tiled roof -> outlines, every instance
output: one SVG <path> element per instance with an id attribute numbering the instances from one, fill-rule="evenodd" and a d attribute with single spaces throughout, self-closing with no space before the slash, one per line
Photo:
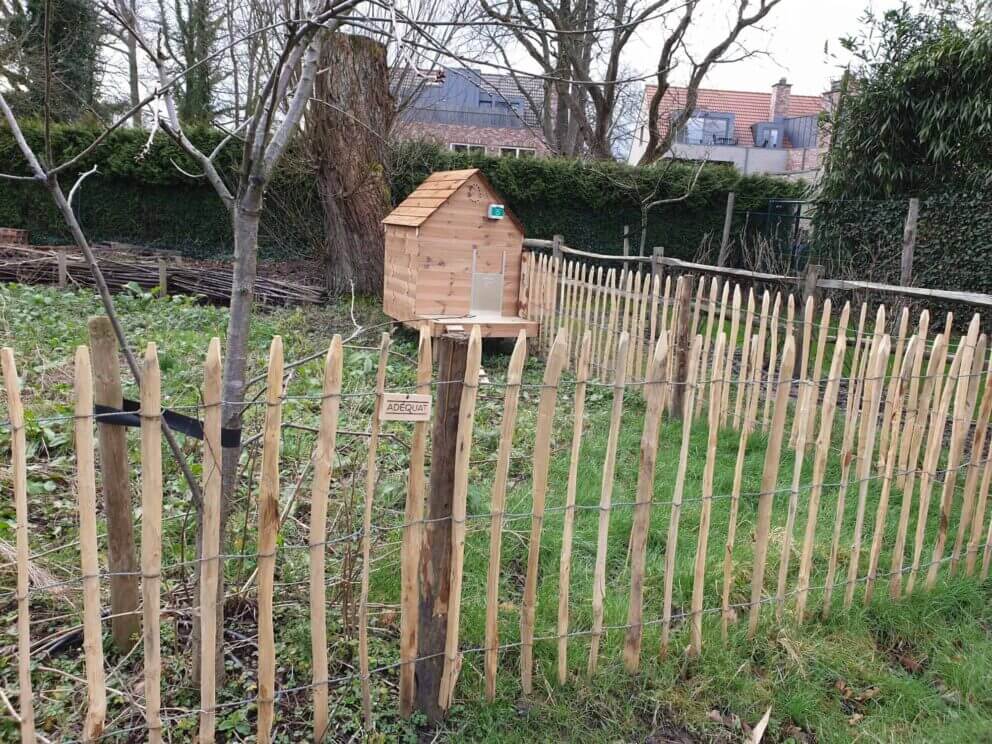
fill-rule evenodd
<path id="1" fill-rule="evenodd" d="M 734 91 L 699 88 L 696 106 L 696 110 L 717 113 L 730 113 L 734 115 L 734 134 L 740 146 L 754 146 L 752 124 L 769 121 L 769 112 L 771 100 L 771 92 Z M 823 97 L 791 94 L 789 102 L 788 117 L 799 117 L 819 114 L 825 107 Z M 664 114 L 684 109 L 687 89 L 681 87 L 671 86 L 663 97 L 660 105 L 659 126 L 662 135 L 666 132 L 668 119 Z M 656 90 L 656 86 L 645 86 L 643 114 L 645 118 L 648 105 Z"/>

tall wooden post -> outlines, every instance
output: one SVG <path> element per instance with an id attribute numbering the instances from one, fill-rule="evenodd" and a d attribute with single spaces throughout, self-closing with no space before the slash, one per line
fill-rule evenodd
<path id="1" fill-rule="evenodd" d="M 900 282 L 901 286 L 910 286 L 912 279 L 914 253 L 917 231 L 917 224 L 919 215 L 920 199 L 912 196 L 909 200 L 908 210 L 904 226 L 904 230 L 902 248 Z"/>
<path id="2" fill-rule="evenodd" d="M 664 256 L 664 248 L 661 246 L 656 246 L 652 248 L 651 265 L 652 284 L 656 279 L 660 285 L 664 279 L 664 266 L 661 260 Z"/>
<path id="3" fill-rule="evenodd" d="M 552 256 L 559 265 L 563 257 L 563 249 L 564 241 L 563 236 L 559 234 L 554 234 L 552 242 Z"/>
<path id="4" fill-rule="evenodd" d="M 623 256 L 628 257 L 630 254 L 630 227 L 628 223 L 623 226 Z"/>
<path id="5" fill-rule="evenodd" d="M 804 307 L 809 297 L 813 296 L 815 304 L 819 300 L 818 287 L 819 280 L 823 277 L 824 269 L 823 265 L 813 264 L 807 264 L 802 276 L 802 306 Z"/>
<path id="6" fill-rule="evenodd" d="M 416 668 L 416 708 L 424 714 L 431 723 L 442 719 L 443 711 L 439 704 L 439 694 L 443 672 L 449 601 L 452 527 L 451 520 L 454 486 L 457 433 L 464 376 L 467 361 L 468 339 L 463 335 L 446 335 L 440 337 L 435 347 L 438 364 L 438 379 L 446 383 L 437 386 L 432 434 L 430 479 L 420 557 L 420 590 L 418 620 L 418 660 Z"/>
<path id="7" fill-rule="evenodd" d="M 160 297 L 169 297 L 168 288 L 168 270 L 166 261 L 164 257 L 159 257 L 158 260 L 159 287 Z"/>
<path id="8" fill-rule="evenodd" d="M 57 286 L 60 288 L 66 288 L 68 279 L 67 262 L 67 256 L 65 250 L 61 250 L 56 253 L 57 263 Z"/>
<path id="9" fill-rule="evenodd" d="M 111 623 L 114 645 L 121 652 L 129 651 L 140 626 L 137 610 L 139 603 L 139 567 L 135 542 L 129 479 L 129 468 L 125 427 L 98 422 L 99 461 L 108 535 L 108 569 L 112 575 L 110 579 L 112 619 Z M 93 316 L 88 321 L 94 380 L 94 403 L 119 409 L 123 402 L 120 372 L 118 343 L 109 318 L 105 316 Z"/>
<path id="10" fill-rule="evenodd" d="M 729 251 L 730 235 L 732 224 L 736 195 L 734 191 L 729 191 L 727 197 L 725 216 L 717 265 L 721 267 L 725 266 Z"/>
<path id="11" fill-rule="evenodd" d="M 683 404 L 686 393 L 686 383 L 688 379 L 689 353 L 691 342 L 691 301 L 695 280 L 694 275 L 683 275 L 675 300 L 674 337 L 672 344 L 672 352 L 674 356 L 673 375 L 669 405 L 669 416 L 682 420 L 683 417 Z"/>

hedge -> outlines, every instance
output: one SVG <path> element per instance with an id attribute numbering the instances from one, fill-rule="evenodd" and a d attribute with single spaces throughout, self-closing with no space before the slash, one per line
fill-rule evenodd
<path id="1" fill-rule="evenodd" d="M 629 224 L 635 249 L 640 221 L 637 196 L 650 193 L 660 179 L 659 198 L 683 194 L 694 166 L 678 163 L 647 168 L 561 159 L 503 159 L 446 152 L 422 143 L 408 143 L 395 147 L 391 183 L 391 200 L 397 204 L 432 171 L 479 166 L 525 226 L 527 236 L 546 238 L 560 232 L 568 244 L 609 252 L 620 252 L 624 224 Z M 113 240 L 173 249 L 191 257 L 222 257 L 231 254 L 231 233 L 227 216 L 211 188 L 202 179 L 184 175 L 176 166 L 194 175 L 198 167 L 164 136 L 158 136 L 146 151 L 147 133 L 123 128 L 116 132 L 79 164 L 80 171 L 97 164 L 99 173 L 84 181 L 77 206 L 86 233 L 94 240 Z M 687 200 L 652 210 L 648 228 L 648 245 L 663 245 L 670 256 L 692 258 L 707 235 L 719 237 L 728 190 L 737 191 L 737 210 L 765 209 L 770 198 L 796 198 L 802 191 L 801 185 L 770 177 L 743 177 L 729 166 L 707 165 Z M 261 233 L 261 255 L 270 258 L 310 256 L 321 237 L 322 219 L 315 181 L 305 159 L 291 154 L 269 189 Z M 29 229 L 34 244 L 68 243 L 70 237 L 43 190 L 34 184 L 5 181 L 0 182 L 0 225 Z M 82 150 L 98 133 L 85 127 L 62 126 L 52 129 L 53 158 L 58 162 Z M 0 128 L 0 171 L 27 174 L 24 162 L 7 128 Z M 236 146 L 229 146 L 218 159 L 222 171 L 230 177 L 240 154 Z M 193 141 L 208 149 L 220 138 L 216 130 L 200 129 L 189 132 Z M 41 152 L 41 127 L 27 126 L 24 133 Z M 64 174 L 66 186 L 76 174 Z"/>
<path id="2" fill-rule="evenodd" d="M 992 293 L 992 273 L 989 269 L 992 258 L 992 212 L 989 208 L 992 190 L 987 191 L 941 192 L 921 196 L 920 208 L 914 252 L 913 285 L 926 287 Z M 859 276 L 877 281 L 898 284 L 904 224 L 908 206 L 908 198 L 877 200 L 839 200 L 817 203 L 814 240 L 821 250 L 845 256 L 850 270 L 856 271 Z"/>

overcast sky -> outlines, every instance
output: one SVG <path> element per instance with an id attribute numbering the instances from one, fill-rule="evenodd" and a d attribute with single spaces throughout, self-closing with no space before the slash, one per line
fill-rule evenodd
<path id="1" fill-rule="evenodd" d="M 793 84 L 792 93 L 814 95 L 827 90 L 831 78 L 838 78 L 847 58 L 838 41 L 839 37 L 857 32 L 859 20 L 868 6 L 879 12 L 898 6 L 900 0 L 784 0 L 771 13 L 763 24 L 764 31 L 752 30 L 746 38 L 748 49 L 765 49 L 770 54 L 712 68 L 702 86 L 738 90 L 768 90 L 773 83 L 785 76 Z M 657 36 L 653 41 L 647 32 L 641 34 L 631 46 L 630 62 L 639 72 L 649 73 L 657 62 Z M 711 45 L 724 34 L 729 20 L 711 9 L 705 25 L 713 30 L 710 38 L 700 36 L 698 45 L 701 49 L 708 40 Z M 824 44 L 828 44 L 828 54 L 824 53 Z M 713 3 L 710 8 L 718 7 L 720 3 Z"/>

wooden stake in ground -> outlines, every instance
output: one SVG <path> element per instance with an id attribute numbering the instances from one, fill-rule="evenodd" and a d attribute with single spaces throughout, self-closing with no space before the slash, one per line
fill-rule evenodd
<path id="1" fill-rule="evenodd" d="M 952 361 L 937 407 L 931 414 L 931 423 L 928 442 L 920 476 L 920 493 L 912 563 L 907 581 L 906 592 L 913 593 L 917 576 L 919 572 L 932 492 L 933 484 L 936 479 L 936 470 L 944 440 L 946 421 L 951 398 L 954 391 L 954 382 L 958 377 L 967 340 L 962 338 Z"/>
<path id="2" fill-rule="evenodd" d="M 766 290 L 763 294 L 761 303 L 757 341 L 757 354 L 756 363 L 752 365 L 753 372 L 752 376 L 752 382 L 748 384 L 747 399 L 744 417 L 744 426 L 756 427 L 758 422 L 757 413 L 758 405 L 761 397 L 762 383 L 762 375 L 764 371 L 765 343 L 770 303 L 770 293 Z"/>
<path id="3" fill-rule="evenodd" d="M 490 551 L 487 581 L 485 663 L 486 695 L 490 703 L 495 699 L 499 636 L 498 632 L 499 586 L 502 535 L 504 524 L 507 480 L 518 407 L 523 367 L 526 361 L 526 332 L 521 330 L 509 363 L 504 399 L 504 407 L 491 496 Z"/>
<path id="4" fill-rule="evenodd" d="M 329 670 L 327 649 L 326 590 L 325 558 L 327 549 L 327 520 L 328 498 L 336 454 L 336 440 L 341 397 L 343 353 L 341 336 L 336 333 L 332 338 L 325 361 L 320 418 L 316 447 L 313 455 L 314 469 L 311 493 L 311 508 L 309 532 L 310 583 L 309 587 L 312 661 L 312 681 L 314 685 L 314 741 L 323 741 L 327 735 L 329 726 L 328 689 Z M 411 609 L 403 603 L 401 618 L 401 654 L 409 650 L 402 629 L 407 610 L 416 615 L 416 599 Z M 412 662 L 400 667 L 401 683 L 409 667 L 412 697 Z M 415 471 L 413 444 L 411 455 L 411 479 Z M 416 653 L 414 636 L 413 656 Z"/>
<path id="5" fill-rule="evenodd" d="M 270 346 L 267 379 L 266 402 L 258 511 L 259 516 L 258 533 L 258 705 L 257 738 L 260 744 L 269 742 L 274 718 L 275 672 L 275 645 L 273 612 L 276 547 L 279 522 L 279 504 L 280 486 L 279 457 L 281 426 L 283 364 L 283 344 L 280 336 L 274 336 Z"/>
<path id="6" fill-rule="evenodd" d="M 654 485 L 664 383 L 663 376 L 668 351 L 666 335 L 662 335 L 651 358 L 644 393 L 646 407 L 640 447 L 640 460 L 630 544 L 631 564 L 631 586 L 628 607 L 628 627 L 624 649 L 624 664 L 629 673 L 638 670 L 643 633 L 643 597 L 647 544 Z"/>
<path id="7" fill-rule="evenodd" d="M 701 510 L 694 568 L 694 577 L 691 601 L 691 652 L 698 656 L 702 649 L 702 616 L 705 572 L 712 507 L 714 474 L 717 450 L 717 443 L 720 424 L 720 402 L 722 398 L 722 383 L 715 378 L 709 384 L 709 424 L 706 462 L 705 462 L 701 487 Z M 717 337 L 713 357 L 718 365 L 725 352 L 726 336 L 721 330 Z"/>
<path id="8" fill-rule="evenodd" d="M 980 325 L 980 317 L 976 312 L 970 325 L 963 350 L 955 397 L 950 445 L 948 453 L 940 507 L 938 529 L 931 561 L 927 574 L 926 587 L 930 591 L 934 586 L 943 560 L 949 528 L 954 495 L 966 437 L 971 425 L 972 408 L 970 404 L 973 400 L 970 395 L 972 369 Z"/>
<path id="9" fill-rule="evenodd" d="M 861 423 L 858 440 L 858 455 L 856 471 L 856 477 L 858 481 L 858 498 L 855 517 L 855 529 L 849 556 L 847 580 L 845 588 L 844 607 L 849 608 L 853 600 L 853 596 L 859 570 L 864 521 L 866 510 L 877 427 L 878 413 L 884 383 L 882 379 L 887 369 L 890 350 L 890 341 L 888 335 L 884 335 L 875 346 L 869 363 L 861 414 Z"/>
<path id="10" fill-rule="evenodd" d="M 75 436 L 78 510 L 80 525 L 79 532 L 83 597 L 83 646 L 87 685 L 87 708 L 83 731 L 83 740 L 97 740 L 103 735 L 106 713 L 106 698 L 102 636 L 96 513 L 96 496 L 93 429 L 94 410 L 93 387 L 89 349 L 85 346 L 78 346 L 75 356 L 75 415 L 74 432 Z"/>
<path id="11" fill-rule="evenodd" d="M 613 399 L 602 476 L 597 545 L 592 592 L 592 610 L 593 620 L 588 663 L 588 673 L 591 677 L 597 670 L 599 645 L 603 625 L 606 584 L 606 565 L 608 538 L 617 450 L 622 416 L 626 377 L 624 368 L 618 368 L 618 372 L 613 381 Z M 618 356 L 622 358 L 627 352 L 629 337 L 625 334 L 621 334 L 617 350 Z"/>
<path id="12" fill-rule="evenodd" d="M 730 598 L 733 568 L 733 551 L 735 543 L 744 465 L 751 427 L 746 425 L 741 428 L 731 496 L 730 511 L 728 518 L 728 530 L 724 553 L 721 626 L 721 632 L 724 643 L 728 638 L 728 628 L 732 615 L 730 605 Z M 756 337 L 751 341 L 745 341 L 745 348 L 750 348 L 755 361 L 757 357 L 757 341 Z M 746 367 L 743 358 L 742 368 Z"/>
<path id="13" fill-rule="evenodd" d="M 749 288 L 744 327 L 743 341 L 734 408 L 733 428 L 740 430 L 742 413 L 746 413 L 743 408 L 750 386 L 748 377 L 751 373 L 752 341 L 752 331 L 755 309 L 755 300 L 753 288 Z"/>
<path id="14" fill-rule="evenodd" d="M 900 385 L 901 373 L 901 365 L 909 320 L 909 308 L 904 306 L 900 315 L 897 338 L 893 356 L 893 363 L 885 394 L 885 402 L 880 426 L 877 469 L 880 473 L 884 471 L 885 463 L 889 449 L 888 445 L 890 433 L 896 387 Z M 905 386 L 901 389 L 905 392 Z"/>
<path id="15" fill-rule="evenodd" d="M 830 454 L 834 420 L 840 380 L 843 369 L 846 347 L 846 337 L 842 334 L 838 334 L 826 389 L 822 403 L 822 413 L 820 419 L 820 430 L 813 464 L 812 483 L 808 500 L 807 519 L 797 581 L 796 618 L 799 623 L 804 622 L 809 586 L 819 507 L 827 461 Z"/>
<path id="16" fill-rule="evenodd" d="M 853 359 L 847 386 L 844 424 L 840 457 L 841 471 L 836 500 L 835 515 L 823 597 L 822 616 L 825 620 L 831 612 L 834 581 L 840 549 L 840 540 L 844 517 L 850 469 L 854 456 L 853 450 L 854 440 L 857 429 L 856 421 L 859 410 L 860 390 L 867 367 L 868 353 L 861 355 L 860 367 L 858 361 L 861 350 L 862 334 L 867 306 L 863 304 L 854 346 Z"/>
<path id="17" fill-rule="evenodd" d="M 559 381 L 565 361 L 564 339 L 560 331 L 552 347 L 544 374 L 536 424 L 533 466 L 532 520 L 521 615 L 521 683 L 523 694 L 532 694 L 533 645 L 540 547 L 543 526 L 548 476 L 551 441 Z M 617 369 L 617 374 L 623 377 L 625 365 L 621 363 Z M 617 361 L 624 360 L 626 356 L 619 356 Z"/>
<path id="18" fill-rule="evenodd" d="M 144 671 L 146 719 L 149 743 L 156 744 L 162 741 L 162 724 L 160 716 L 161 691 L 160 624 L 160 597 L 162 550 L 161 520 L 162 516 L 162 492 L 160 370 L 155 343 L 148 343 L 145 353 L 141 389 L 141 482 L 142 526 L 141 549 Z"/>
<path id="19" fill-rule="evenodd" d="M 960 519 L 956 537 L 951 556 L 950 572 L 952 577 L 956 574 L 967 529 L 972 526 L 973 514 L 978 513 L 984 514 L 985 502 L 975 503 L 975 496 L 980 472 L 984 469 L 984 458 L 989 420 L 992 409 L 992 363 L 986 371 L 983 396 L 976 421 L 970 449 L 971 456 L 967 468 Z M 987 341 L 986 336 L 981 334 L 972 371 L 973 388 L 981 381 L 980 369 Z M 979 516 L 979 521 L 983 521 L 983 516 Z M 981 508 L 975 512 L 976 506 Z"/>
<path id="20" fill-rule="evenodd" d="M 907 433 L 904 437 L 897 466 L 897 488 L 903 491 L 906 480 L 910 447 L 913 437 L 910 433 L 915 432 L 917 419 L 920 413 L 918 409 L 918 401 L 920 393 L 922 364 L 925 357 L 928 339 L 929 315 L 928 310 L 923 310 L 920 314 L 917 333 L 918 343 L 920 350 L 915 357 L 904 420 L 904 428 Z"/>
<path id="21" fill-rule="evenodd" d="M 420 560 L 420 578 L 418 625 L 418 660 L 416 666 L 416 706 L 433 724 L 441 720 L 443 712 L 439 705 L 439 696 L 447 631 L 452 530 L 451 525 L 456 446 L 460 403 L 467 358 L 468 342 L 464 336 L 445 335 L 436 340 L 438 379 L 445 382 L 436 388 L 431 441 L 431 462 L 427 506 Z"/>
<path id="22" fill-rule="evenodd" d="M 806 437 L 806 428 L 803 423 L 811 414 L 810 408 L 811 396 L 808 386 L 799 390 L 797 416 L 794 420 L 798 422 L 793 474 L 787 507 L 787 517 L 781 551 L 776 596 L 775 617 L 777 622 L 781 622 L 785 601 L 785 595 L 793 547 L 792 545 L 796 516 L 798 508 L 800 485 L 805 457 Z M 801 375 L 804 381 L 805 376 Z"/>
<path id="23" fill-rule="evenodd" d="M 380 415 L 384 393 L 389 348 L 392 343 L 389 334 L 384 332 L 381 336 L 376 377 L 375 400 L 370 427 L 369 448 L 366 467 L 366 483 L 363 514 L 362 541 L 362 566 L 359 611 L 359 659 L 362 691 L 364 724 L 370 731 L 374 724 L 372 713 L 368 645 L 368 599 L 371 564 L 371 541 L 373 504 L 378 474 L 377 461 L 378 442 L 381 428 Z"/>
<path id="24" fill-rule="evenodd" d="M 900 375 L 895 386 L 889 386 L 888 393 L 894 399 L 888 421 L 893 430 L 888 446 L 883 473 L 883 482 L 876 513 L 872 542 L 869 555 L 869 562 L 865 585 L 864 604 L 869 604 L 872 598 L 886 525 L 890 493 L 893 481 L 894 470 L 900 444 L 898 435 L 903 409 L 903 399 L 911 370 L 917 341 L 913 335 L 905 349 L 905 358 L 901 360 Z"/>
<path id="25" fill-rule="evenodd" d="M 670 378 L 672 382 L 671 393 L 669 397 L 669 415 L 674 418 L 682 418 L 685 409 L 684 402 L 686 394 L 689 366 L 690 347 L 694 339 L 690 323 L 690 303 L 693 280 L 692 275 L 682 275 L 677 284 L 672 328 L 670 353 L 672 361 Z"/>
<path id="26" fill-rule="evenodd" d="M 776 366 L 778 359 L 778 329 L 780 321 L 781 299 L 781 292 L 776 294 L 769 323 L 770 329 L 770 341 L 769 364 L 767 376 L 767 386 L 763 411 L 763 429 L 767 430 L 771 419 L 771 403 L 774 393 L 776 382 Z"/>
<path id="27" fill-rule="evenodd" d="M 722 399 L 720 403 L 721 419 L 721 425 L 726 426 L 729 416 L 731 383 L 733 376 L 733 363 L 737 347 L 737 342 L 741 305 L 741 294 L 739 285 L 735 285 L 732 297 L 730 335 L 727 341 L 725 359 L 722 372 Z M 742 355 L 741 362 L 742 367 L 747 366 Z M 722 332 L 723 326 L 721 322 L 720 328 Z"/>
<path id="28" fill-rule="evenodd" d="M 587 329 L 580 344 L 573 408 L 574 418 L 563 526 L 562 548 L 559 572 L 559 598 L 557 623 L 558 645 L 558 682 L 564 684 L 567 678 L 567 639 L 569 619 L 569 605 L 572 545 L 574 529 L 578 469 L 581 447 L 586 390 L 589 373 L 589 359 L 591 348 L 591 332 Z M 505 469 L 503 479 L 503 503 L 505 503 Z M 496 608 L 494 600 L 492 604 L 494 621 Z M 495 687 L 495 673 L 492 680 Z M 507 460 L 509 453 L 509 447 L 507 447 Z"/>
<path id="29" fill-rule="evenodd" d="M 668 530 L 665 548 L 664 590 L 660 651 L 662 657 L 666 656 L 669 648 L 674 582 L 674 570 L 682 505 L 683 501 L 691 435 L 692 413 L 694 409 L 698 375 L 700 371 L 698 367 L 702 344 L 702 337 L 698 335 L 693 338 L 688 357 L 688 372 L 684 385 L 686 389 L 683 403 L 682 434 L 679 459 L 673 491 Z"/>
<path id="30" fill-rule="evenodd" d="M 795 357 L 795 340 L 790 336 L 785 339 L 779 371 L 779 377 L 761 482 L 757 514 L 748 633 L 748 638 L 753 638 L 757 631 L 766 564 L 771 516 L 774 496 L 777 484 L 785 417 L 787 410 Z"/>
<path id="31" fill-rule="evenodd" d="M 124 654 L 131 648 L 134 639 L 140 632 L 139 610 L 139 568 L 133 525 L 126 427 L 98 421 L 97 430 L 100 457 L 99 463 L 107 529 L 107 561 L 110 574 L 111 624 L 114 648 Z M 93 316 L 88 323 L 94 378 L 94 404 L 120 410 L 123 404 L 118 345 L 110 319 L 105 316 Z"/>
<path id="32" fill-rule="evenodd" d="M 213 338 L 209 344 L 205 362 L 203 392 L 204 422 L 202 495 L 203 499 L 200 598 L 200 630 L 202 655 L 200 673 L 201 702 L 200 743 L 214 742 L 216 722 L 216 651 L 218 634 L 217 619 L 217 599 L 219 576 L 220 531 L 222 479 L 221 425 L 222 419 L 222 367 L 219 338 Z"/>
<path id="33" fill-rule="evenodd" d="M 467 509 L 468 477 L 469 465 L 471 457 L 475 407 L 478 390 L 482 343 L 480 326 L 472 326 L 469 340 L 467 361 L 460 405 L 455 457 L 455 480 L 453 490 L 451 526 L 451 559 L 448 620 L 445 649 L 445 661 L 439 693 L 439 705 L 444 711 L 450 708 L 462 662 L 458 649 L 460 624 L 461 592 L 463 580 Z"/>
<path id="34" fill-rule="evenodd" d="M 13 350 L 9 346 L 0 350 L 0 362 L 4 378 L 11 435 L 11 458 L 14 499 L 15 503 L 17 572 L 16 597 L 17 603 L 18 669 L 20 729 L 22 742 L 33 742 L 35 738 L 34 711 L 30 667 L 30 611 L 29 594 L 30 590 L 28 570 L 30 558 L 27 494 L 26 440 L 23 411 L 19 390 L 19 383 Z"/>
<path id="35" fill-rule="evenodd" d="M 977 463 L 975 469 L 983 472 L 977 501 L 971 521 L 971 531 L 966 551 L 966 575 L 972 576 L 975 570 L 980 537 L 985 518 L 990 482 L 992 478 L 992 460 L 986 447 L 989 417 L 992 412 L 992 354 L 985 379 L 985 383 L 980 413 L 980 421 L 984 421 L 983 434 L 980 442 L 977 430 L 971 454 L 972 461 Z"/>
<path id="36" fill-rule="evenodd" d="M 415 661 L 417 653 L 417 617 L 419 597 L 419 585 L 418 568 L 423 529 L 423 519 L 426 481 L 424 468 L 429 420 L 414 422 L 411 444 L 407 494 L 405 507 L 401 565 L 400 672 L 400 713 L 407 718 L 413 711 L 415 687 Z M 432 365 L 432 345 L 429 325 L 421 324 L 418 348 L 417 393 L 423 395 L 431 395 Z"/>
<path id="37" fill-rule="evenodd" d="M 945 363 L 947 343 L 947 337 L 939 333 L 934 340 L 923 386 L 916 404 L 912 403 L 912 390 L 910 406 L 919 406 L 912 431 L 907 430 L 904 435 L 903 448 L 903 461 L 908 462 L 911 456 L 914 463 L 914 471 L 909 473 L 903 487 L 903 496 L 896 536 L 893 548 L 890 570 L 890 597 L 897 600 L 901 594 L 904 566 L 904 553 L 915 483 L 915 466 L 929 411 L 936 423 L 940 402 L 933 394 L 937 376 L 943 374 Z M 917 358 L 922 357 L 925 349 L 921 343 Z M 916 448 L 917 454 L 908 455 L 908 450 Z M 921 497 L 925 479 L 921 477 Z M 919 365 L 914 363 L 914 369 L 919 369 Z M 926 483 L 930 482 L 927 476 Z"/>

